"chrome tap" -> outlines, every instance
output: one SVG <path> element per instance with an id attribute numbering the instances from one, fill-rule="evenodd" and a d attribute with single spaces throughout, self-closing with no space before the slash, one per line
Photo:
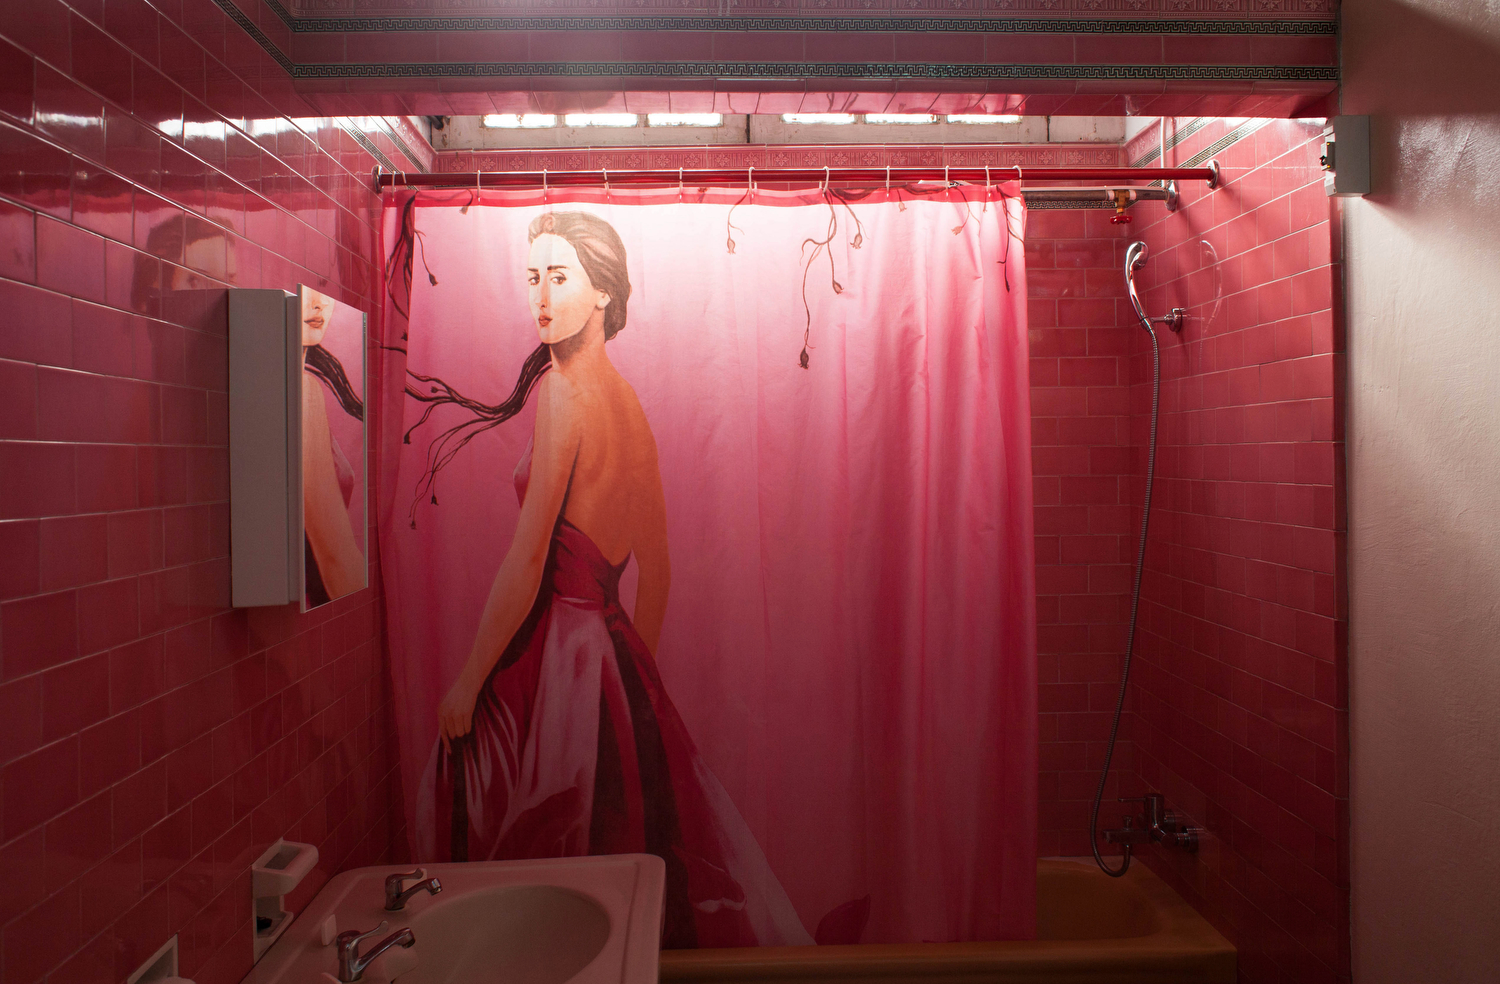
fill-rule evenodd
<path id="1" fill-rule="evenodd" d="M 403 874 L 392 874 L 385 878 L 385 911 L 399 911 L 403 909 L 407 900 L 418 892 L 425 891 L 431 895 L 439 894 L 442 890 L 441 882 L 435 877 L 428 878 L 424 867 L 415 871 Z M 405 882 L 411 879 L 422 879 L 410 887 L 403 890 Z"/>
<path id="2" fill-rule="evenodd" d="M 1145 827 L 1134 827 L 1134 816 L 1122 817 L 1122 828 L 1103 831 L 1106 842 L 1124 845 L 1127 855 L 1132 845 L 1150 842 L 1178 847 L 1191 852 L 1196 852 L 1198 844 L 1198 829 L 1172 811 L 1166 810 L 1164 806 L 1164 795 L 1157 793 L 1151 793 L 1141 797 L 1121 797 L 1118 802 L 1140 802 L 1143 806 Z"/>
<path id="3" fill-rule="evenodd" d="M 1127 852 L 1132 845 L 1148 843 L 1152 840 L 1150 831 L 1146 828 L 1137 828 L 1133 826 L 1134 816 L 1123 816 L 1121 828 L 1102 831 L 1106 842 L 1126 846 Z"/>
<path id="4" fill-rule="evenodd" d="M 389 925 L 383 920 L 376 928 L 364 933 L 354 930 L 344 932 L 338 935 L 335 942 L 338 956 L 338 981 L 347 984 L 360 981 L 363 973 L 373 961 L 394 946 L 409 948 L 416 944 L 415 936 L 410 928 L 403 928 L 377 944 L 367 953 L 362 956 L 357 952 L 361 942 L 384 931 Z"/>

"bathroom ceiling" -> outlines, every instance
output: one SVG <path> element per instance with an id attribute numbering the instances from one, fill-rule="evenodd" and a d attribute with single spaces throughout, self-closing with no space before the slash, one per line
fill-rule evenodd
<path id="1" fill-rule="evenodd" d="M 238 0 L 214 0 L 286 70 L 303 96 L 327 111 L 462 115 L 496 112 L 1009 112 L 1030 115 L 1162 114 L 1313 115 L 1337 86 L 1336 13 L 1333 0 Z"/>

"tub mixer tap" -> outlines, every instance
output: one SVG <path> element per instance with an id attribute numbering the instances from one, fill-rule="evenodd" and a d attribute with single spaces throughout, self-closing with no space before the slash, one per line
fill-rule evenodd
<path id="1" fill-rule="evenodd" d="M 1152 793 L 1139 797 L 1120 797 L 1118 802 L 1137 802 L 1142 803 L 1144 826 L 1134 826 L 1136 817 L 1128 815 L 1122 818 L 1122 828 L 1102 832 L 1107 843 L 1121 844 L 1127 857 L 1135 844 L 1154 843 L 1181 848 L 1191 853 L 1197 851 L 1199 830 L 1173 811 L 1166 810 L 1164 796 L 1159 793 Z"/>

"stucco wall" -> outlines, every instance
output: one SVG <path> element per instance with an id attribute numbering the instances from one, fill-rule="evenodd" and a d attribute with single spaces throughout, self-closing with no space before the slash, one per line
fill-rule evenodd
<path id="1" fill-rule="evenodd" d="M 1372 114 L 1376 195 L 1346 203 L 1344 212 L 1348 266 L 1348 440 L 1350 500 L 1352 873 L 1353 969 L 1357 984 L 1500 981 L 1500 196 L 1500 0 L 1363 0 L 1344 5 L 1344 113 Z"/>

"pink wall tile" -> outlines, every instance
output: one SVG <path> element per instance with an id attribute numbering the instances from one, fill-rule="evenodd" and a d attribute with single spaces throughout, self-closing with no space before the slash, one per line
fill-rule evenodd
<path id="1" fill-rule="evenodd" d="M 0 262 L 0 302 L 33 331 L 0 330 L 0 366 L 23 383 L 15 415 L 36 414 L 35 432 L 0 433 L 0 469 L 30 478 L 0 489 L 0 540 L 24 560 L 0 582 L 0 705 L 17 709 L 3 747 L 7 783 L 43 772 L 63 778 L 42 803 L 5 804 L 0 857 L 26 859 L 60 846 L 50 874 L 11 869 L 44 885 L 0 913 L 0 944 L 9 981 L 119 979 L 171 932 L 183 934 L 185 970 L 202 982 L 235 982 L 246 970 L 243 871 L 261 845 L 282 834 L 319 840 L 327 872 L 388 857 L 402 822 L 389 814 L 391 780 L 373 594 L 366 592 L 315 616 L 227 611 L 226 484 L 222 312 L 171 292 L 173 276 L 284 287 L 325 274 L 342 297 L 376 311 L 370 267 L 378 202 L 362 188 L 371 162 L 325 122 L 310 139 L 284 118 L 252 135 L 242 118 L 315 117 L 277 67 L 210 1 L 85 3 L 42 1 L 26 17 L 0 10 L 0 34 L 35 63 L 31 105 L 0 103 L 0 156 L 24 182 L 0 176 L 0 222 L 33 233 Z M 1222 791 L 1223 804 L 1187 794 L 1265 877 L 1209 872 L 1252 906 L 1245 925 L 1327 962 L 1328 858 L 1338 858 L 1339 723 L 1322 712 L 1340 685 L 1326 672 L 1338 539 L 1307 536 L 1305 495 L 1269 496 L 1270 514 L 1237 532 L 1186 522 L 1201 493 L 1181 490 L 1172 535 L 1250 542 L 1235 559 L 1272 566 L 1270 597 L 1250 597 L 1233 564 L 1202 563 L 1188 542 L 1177 552 L 1195 579 L 1158 577 L 1161 596 L 1147 620 L 1167 646 L 1137 709 L 1172 725 L 1152 732 L 1152 781 Z M 1033 372 L 1042 707 L 1042 854 L 1084 852 L 1086 811 L 1123 646 L 1140 411 L 1130 400 L 1139 365 L 1120 343 L 1119 258 L 1127 232 L 1092 215 L 1058 212 L 1031 217 Z M 1228 372 L 1296 358 L 1309 366 L 1272 380 L 1287 391 L 1275 407 L 1326 399 L 1322 363 L 1300 347 L 1300 331 L 1328 323 L 1317 279 L 1290 279 L 1317 266 L 1326 207 L 1277 172 L 1286 200 L 1249 221 L 1222 220 L 1204 237 L 1246 253 L 1238 291 L 1261 285 L 1266 262 L 1247 250 L 1267 242 L 1276 281 L 1287 281 L 1282 333 L 1261 344 L 1260 304 L 1226 303 L 1226 338 L 1211 347 L 1216 406 L 1232 399 Z M 1245 488 L 1264 485 L 1260 458 L 1237 453 L 1169 456 L 1206 491 L 1203 507 L 1245 513 Z M 701 38 L 717 58 L 792 59 L 786 35 Z M 1313 899 L 1315 932 L 1277 930 L 1269 884 Z M 1282 488 L 1327 481 L 1331 435 L 1291 457 Z M 1211 613 L 1249 641 L 1249 625 L 1279 620 L 1250 646 L 1221 632 L 1220 660 L 1192 668 Z M 511 61 L 490 39 L 439 37 L 435 56 Z M 1201 436 L 1210 423 L 1192 418 L 1205 390 L 1180 376 L 1177 432 Z M 1271 758 L 1213 762 L 1250 741 L 1251 727 L 1273 736 Z M 1304 966 L 1268 944 L 1252 948 L 1243 971 Z M 223 237 L 222 257 L 187 259 L 181 243 L 208 232 Z M 42 563 L 43 517 L 48 544 L 71 536 L 81 547 L 68 564 Z M 1110 794 L 1135 782 L 1137 745 L 1127 741 Z M 1043 55 L 1006 51 L 1003 36 L 986 36 L 981 57 L 1014 62 Z M 1300 442 L 1311 417 L 1289 412 L 1283 440 Z M 1315 494 L 1313 519 L 1330 532 L 1335 510 Z M 530 57 L 544 57 L 553 37 L 530 35 Z M 1071 61 L 1075 40 L 1048 35 L 1067 49 L 1041 60 Z M 1214 434 L 1243 435 L 1239 420 L 1213 421 Z M 1260 375 L 1233 393 L 1264 400 Z M 110 837 L 87 840 L 107 808 Z M 1217 667 L 1241 682 L 1208 687 Z M 106 887 L 85 902 L 80 877 Z M 1276 835 L 1277 852 L 1251 849 Z M 46 926 L 44 946 L 23 945 Z M 80 700 L 60 699 L 76 679 Z"/>
<path id="2" fill-rule="evenodd" d="M 209 984 L 237 982 L 249 967 L 246 868 L 275 836 L 312 836 L 324 855 L 324 873 L 388 858 L 403 839 L 401 818 L 390 818 L 388 734 L 373 592 L 363 592 L 314 615 L 228 610 L 227 361 L 222 284 L 246 283 L 290 289 L 304 280 L 378 313 L 371 266 L 380 201 L 364 188 L 372 161 L 345 137 L 324 148 L 322 136 L 341 132 L 298 99 L 254 44 L 226 43 L 239 33 L 211 0 L 40 2 L 0 8 L 0 222 L 6 244 L 0 257 L 0 447 L 0 541 L 0 709 L 11 724 L 0 743 L 0 853 L 19 890 L 0 906 L 0 954 L 7 983 L 119 981 L 174 931 L 185 939 L 183 972 Z M 267 649 L 312 640 L 314 657 L 296 680 L 269 675 Z M 319 679 L 317 713 L 282 717 L 283 703 Z M 267 748 L 318 749 L 273 772 Z M 292 116 L 316 126 L 319 140 L 302 136 Z M 350 792 L 355 775 L 371 787 L 368 796 Z"/>
<path id="3" fill-rule="evenodd" d="M 1088 805 L 1103 757 L 1110 705 L 1105 694 L 1118 679 L 1130 569 L 1121 552 L 1133 522 L 1128 489 L 1119 481 L 1134 465 L 1129 449 L 1128 348 L 1120 343 L 1125 323 L 1115 298 L 1086 298 L 1088 274 L 1117 270 L 1127 235 L 1119 226 L 1090 227 L 1083 212 L 1037 210 L 1028 216 L 1027 249 L 1037 546 L 1039 682 L 1039 853 L 1045 855 L 1088 853 Z M 1130 749 L 1118 750 L 1115 764 L 1129 770 Z M 1114 796 L 1122 778 L 1117 770 L 1108 793 Z"/>
<path id="4" fill-rule="evenodd" d="M 1181 303 L 1191 314 L 1182 335 L 1162 334 L 1164 372 L 1158 502 L 1144 595 L 1132 732 L 1140 781 L 1208 828 L 1197 857 L 1149 851 L 1143 855 L 1239 946 L 1242 980 L 1348 980 L 1348 892 L 1345 832 L 1347 753 L 1338 681 L 1342 656 L 1340 549 L 1342 519 L 1331 506 L 1344 495 L 1330 410 L 1337 371 L 1329 329 L 1318 355 L 1317 319 L 1331 326 L 1334 278 L 1330 206 L 1309 148 L 1317 145 L 1317 130 L 1291 121 L 1270 123 L 1218 156 L 1231 178 L 1224 187 L 1171 217 L 1162 212 L 1138 230 L 1154 252 L 1140 277 L 1150 309 Z M 1151 363 L 1141 346 L 1129 372 L 1138 414 L 1145 405 Z M 1183 158 L 1222 136 L 1226 125 L 1215 121 L 1171 152 Z M 1203 276 L 1201 240 L 1214 244 L 1221 280 Z M 1174 494 L 1184 479 L 1193 482 L 1192 495 Z"/>

